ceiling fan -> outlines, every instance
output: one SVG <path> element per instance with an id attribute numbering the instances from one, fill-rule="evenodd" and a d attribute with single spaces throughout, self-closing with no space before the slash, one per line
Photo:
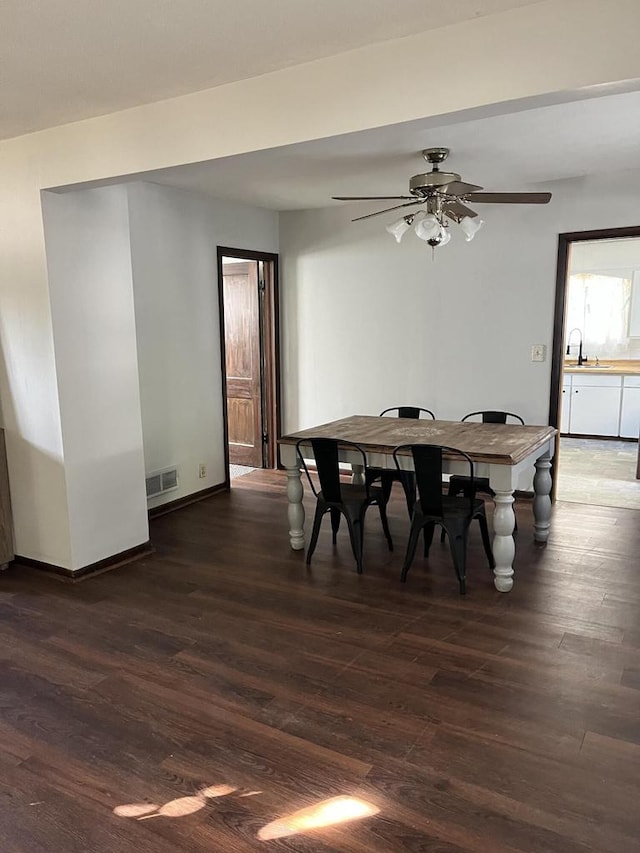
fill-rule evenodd
<path id="1" fill-rule="evenodd" d="M 348 201 L 399 201 L 404 202 L 354 219 L 354 222 L 403 208 L 424 205 L 427 210 L 407 215 L 387 228 L 399 243 L 403 234 L 415 222 L 416 234 L 433 246 L 443 245 L 451 238 L 447 229 L 449 220 L 461 225 L 468 241 L 482 225 L 482 220 L 474 221 L 479 216 L 467 203 L 547 204 L 551 198 L 551 192 L 481 192 L 482 187 L 462 181 L 458 173 L 440 171 L 440 166 L 449 155 L 449 148 L 438 147 L 422 150 L 422 156 L 432 166 L 431 171 L 415 175 L 409 181 L 409 195 L 391 196 L 333 196 L 333 200 Z"/>

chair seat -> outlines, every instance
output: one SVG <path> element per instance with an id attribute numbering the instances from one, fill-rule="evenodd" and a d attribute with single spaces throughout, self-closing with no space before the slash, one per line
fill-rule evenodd
<path id="1" fill-rule="evenodd" d="M 388 472 L 391 474 L 395 474 L 400 473 L 395 469 L 391 469 L 380 467 L 373 466 L 369 466 L 367 471 L 367 475 L 370 480 L 374 480 L 380 477 L 383 472 Z"/>
<path id="2" fill-rule="evenodd" d="M 352 505 L 358 505 L 367 501 L 371 504 L 378 503 L 384 501 L 384 493 L 382 488 L 378 486 L 369 486 L 368 493 L 366 486 L 357 484 L 344 483 L 341 485 L 342 503 Z M 328 506 L 332 503 L 326 500 L 321 490 L 316 497 Z"/>
<path id="3" fill-rule="evenodd" d="M 415 475 L 413 471 L 375 467 L 369 467 L 366 473 L 366 481 L 370 486 L 375 480 L 380 480 L 385 503 L 389 500 L 393 483 L 398 482 L 401 484 L 405 494 L 405 498 L 409 515 L 411 514 L 415 500 L 416 486 Z M 377 486 L 373 488 L 381 488 Z"/>
<path id="4" fill-rule="evenodd" d="M 442 500 L 442 504 L 443 516 L 450 518 L 462 518 L 469 517 L 473 518 L 479 513 L 485 513 L 484 502 L 482 499 L 474 499 L 472 508 L 468 498 L 451 497 L 443 495 Z M 420 507 L 420 503 L 416 502 L 414 510 L 415 514 L 422 518 L 427 519 L 432 517 L 423 513 Z"/>
<path id="5" fill-rule="evenodd" d="M 457 515 L 466 516 L 470 514 L 473 516 L 480 511 L 484 511 L 484 502 L 481 498 L 474 499 L 471 511 L 469 501 L 466 497 L 462 498 L 451 497 L 443 495 L 442 501 L 443 509 L 447 515 Z"/>
<path id="6" fill-rule="evenodd" d="M 449 482 L 449 494 L 454 495 L 461 492 L 466 493 L 464 489 L 468 489 L 471 483 L 471 478 L 466 475 L 451 475 Z M 475 492 L 481 492 L 489 494 L 493 496 L 494 492 L 490 485 L 489 477 L 474 477 Z"/>
<path id="7" fill-rule="evenodd" d="M 452 475 L 449 480 L 448 491 L 449 496 L 463 495 L 467 498 L 471 497 L 470 491 L 472 487 L 471 478 L 466 475 Z M 490 481 L 488 477 L 474 478 L 473 487 L 474 494 L 480 492 L 495 497 L 495 492 L 490 485 Z M 518 531 L 517 518 L 514 522 L 514 530 Z M 444 528 L 441 534 L 441 541 L 444 541 L 445 533 Z"/>

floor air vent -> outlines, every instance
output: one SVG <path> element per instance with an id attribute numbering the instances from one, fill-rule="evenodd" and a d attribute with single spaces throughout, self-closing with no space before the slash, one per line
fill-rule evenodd
<path id="1" fill-rule="evenodd" d="M 146 494 L 147 498 L 155 497 L 164 493 L 178 488 L 177 468 L 173 467 L 149 474 L 146 478 Z"/>

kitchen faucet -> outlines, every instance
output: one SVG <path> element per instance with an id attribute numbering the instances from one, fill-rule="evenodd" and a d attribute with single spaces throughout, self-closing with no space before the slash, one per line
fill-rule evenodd
<path id="1" fill-rule="evenodd" d="M 570 355 L 570 349 L 572 345 L 570 342 L 572 334 L 577 331 L 579 334 L 579 347 L 577 364 L 580 366 L 588 360 L 586 356 L 583 357 L 583 353 L 582 349 L 583 345 L 583 338 L 581 329 L 579 327 L 575 327 L 570 331 L 568 336 L 567 341 L 566 355 Z"/>

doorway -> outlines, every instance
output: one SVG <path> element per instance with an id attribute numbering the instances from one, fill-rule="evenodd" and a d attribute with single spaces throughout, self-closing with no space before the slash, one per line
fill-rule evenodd
<path id="1" fill-rule="evenodd" d="M 277 461 L 276 441 L 279 436 L 279 398 L 278 261 L 277 255 L 218 246 L 218 274 L 225 425 L 227 484 L 232 486 L 241 477 L 258 468 L 275 468 Z"/>
<path id="2" fill-rule="evenodd" d="M 640 455 L 638 441 L 640 429 L 640 227 L 561 234 L 559 240 L 550 411 L 550 423 L 559 429 L 553 473 L 553 494 L 556 499 L 597 505 L 640 509 Z"/>

